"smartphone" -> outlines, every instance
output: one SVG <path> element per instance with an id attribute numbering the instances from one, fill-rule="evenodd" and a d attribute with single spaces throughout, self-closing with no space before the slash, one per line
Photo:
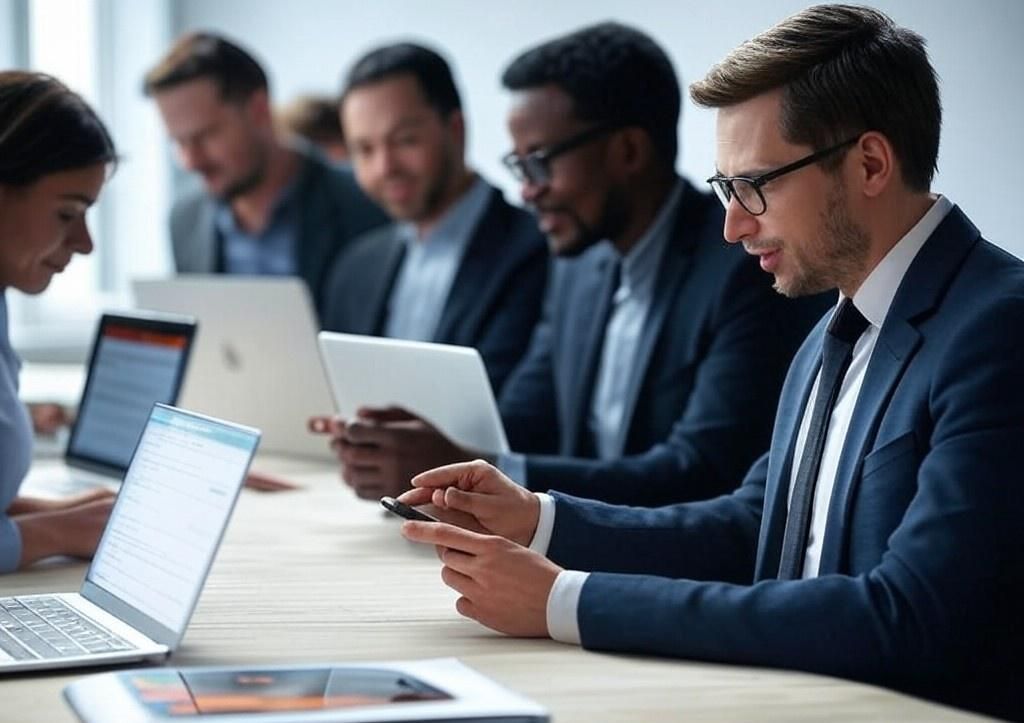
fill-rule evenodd
<path id="1" fill-rule="evenodd" d="M 438 519 L 413 507 L 405 504 L 389 496 L 385 496 L 379 500 L 384 508 L 397 515 L 406 519 L 410 520 L 430 522 L 439 522 Z"/>

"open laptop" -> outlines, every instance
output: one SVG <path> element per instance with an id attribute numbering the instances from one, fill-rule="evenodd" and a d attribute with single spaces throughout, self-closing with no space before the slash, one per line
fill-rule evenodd
<path id="1" fill-rule="evenodd" d="M 94 486 L 116 488 L 125 474 L 134 449 L 154 403 L 176 404 L 185 374 L 196 329 L 195 320 L 189 317 L 149 314 L 107 314 L 101 316 L 90 353 L 87 374 L 77 413 L 64 453 L 65 466 L 35 465 L 25 481 L 24 490 L 56 494 L 70 494 Z"/>
<path id="2" fill-rule="evenodd" d="M 96 552 L 79 593 L 0 597 L 0 672 L 73 667 L 162 658 L 170 654 L 182 639 L 217 551 L 260 438 L 259 431 L 157 403 L 150 414 Z"/>
<path id="3" fill-rule="evenodd" d="M 328 332 L 321 332 L 318 337 L 325 370 L 332 389 L 337 411 L 343 417 L 352 417 L 360 406 L 400 406 L 426 419 L 458 444 L 486 453 L 507 453 L 509 448 L 503 426 L 482 358 L 476 348 Z"/>
<path id="4" fill-rule="evenodd" d="M 193 361 L 182 392 L 182 405 L 208 414 L 234 419 L 263 430 L 262 449 L 273 453 L 322 459 L 334 459 L 324 440 L 307 432 L 307 418 L 329 410 L 330 394 L 316 349 L 316 334 L 318 325 L 305 282 L 295 277 L 249 277 L 229 275 L 181 275 L 167 280 L 137 280 L 132 284 L 137 304 L 143 307 L 196 316 L 200 324 Z"/>

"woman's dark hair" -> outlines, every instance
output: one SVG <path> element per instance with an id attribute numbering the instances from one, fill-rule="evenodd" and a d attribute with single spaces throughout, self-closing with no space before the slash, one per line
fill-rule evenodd
<path id="1" fill-rule="evenodd" d="M 99 163 L 108 164 L 116 162 L 117 156 L 112 139 L 103 123 L 92 109 L 81 97 L 55 78 L 41 73 L 17 71 L 0 71 L 0 186 L 26 186 L 49 174 L 92 166 Z"/>

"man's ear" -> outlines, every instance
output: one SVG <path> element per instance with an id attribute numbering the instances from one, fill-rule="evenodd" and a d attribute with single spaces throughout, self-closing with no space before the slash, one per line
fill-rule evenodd
<path id="1" fill-rule="evenodd" d="M 630 176 L 635 174 L 650 166 L 653 162 L 654 149 L 650 136 L 647 131 L 637 127 L 625 127 L 614 132 L 610 145 L 611 155 L 617 168 L 625 175 Z"/>
<path id="2" fill-rule="evenodd" d="M 244 107 L 248 116 L 255 121 L 261 124 L 273 124 L 273 113 L 268 92 L 264 89 L 256 89 L 244 102 Z"/>
<path id="3" fill-rule="evenodd" d="M 862 191 L 866 196 L 873 198 L 878 196 L 898 178 L 899 172 L 898 166 L 891 142 L 885 135 L 876 131 L 869 131 L 862 135 L 854 148 L 853 156 L 856 163 L 855 174 Z"/>
<path id="4" fill-rule="evenodd" d="M 446 129 L 453 139 L 461 148 L 465 149 L 466 138 L 466 134 L 464 114 L 460 109 L 452 110 L 445 121 Z"/>

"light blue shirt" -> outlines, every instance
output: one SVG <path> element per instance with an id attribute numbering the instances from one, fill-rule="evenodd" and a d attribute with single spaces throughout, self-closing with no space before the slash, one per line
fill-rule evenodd
<path id="1" fill-rule="evenodd" d="M 406 253 L 394 287 L 389 298 L 385 333 L 386 337 L 419 341 L 434 341 L 440 319 L 458 270 L 473 233 L 484 212 L 492 192 L 491 187 L 479 176 L 474 183 L 423 238 L 419 238 L 414 224 L 402 224 L 399 231 L 406 243 Z"/>
<path id="2" fill-rule="evenodd" d="M 294 275 L 298 272 L 296 258 L 300 218 L 300 213 L 297 195 L 297 182 L 293 182 L 282 190 L 274 204 L 267 226 L 258 233 L 252 234 L 239 227 L 229 204 L 219 203 L 214 221 L 223 241 L 223 254 L 224 272 L 231 274 L 254 275 Z"/>
<path id="3" fill-rule="evenodd" d="M 639 344 L 653 299 L 660 263 L 669 239 L 684 185 L 678 181 L 652 224 L 636 244 L 621 260 L 619 284 L 613 296 L 612 307 L 605 331 L 600 364 L 592 397 L 588 425 L 594 440 L 598 458 L 602 460 L 616 459 L 622 455 L 625 442 L 625 416 L 626 396 L 636 362 Z"/>
<path id="4" fill-rule="evenodd" d="M 18 397 L 18 376 L 20 369 L 20 361 L 9 342 L 7 311 L 5 290 L 0 289 L 0 573 L 10 572 L 16 569 L 21 558 L 22 544 L 19 528 L 5 513 L 17 494 L 19 487 L 29 468 L 31 460 L 32 436 L 31 422 L 27 410 Z"/>
<path id="5" fill-rule="evenodd" d="M 673 224 L 683 193 L 684 185 L 680 179 L 672 190 L 652 223 L 637 243 L 621 260 L 619 283 L 613 297 L 612 308 L 606 325 L 600 363 L 588 418 L 588 427 L 593 437 L 598 458 L 602 460 L 621 458 L 625 443 L 627 390 L 633 375 L 639 344 L 653 299 L 660 263 L 670 239 Z M 497 463 L 499 469 L 516 482 L 526 486 L 526 459 L 524 454 L 498 454 Z"/>

